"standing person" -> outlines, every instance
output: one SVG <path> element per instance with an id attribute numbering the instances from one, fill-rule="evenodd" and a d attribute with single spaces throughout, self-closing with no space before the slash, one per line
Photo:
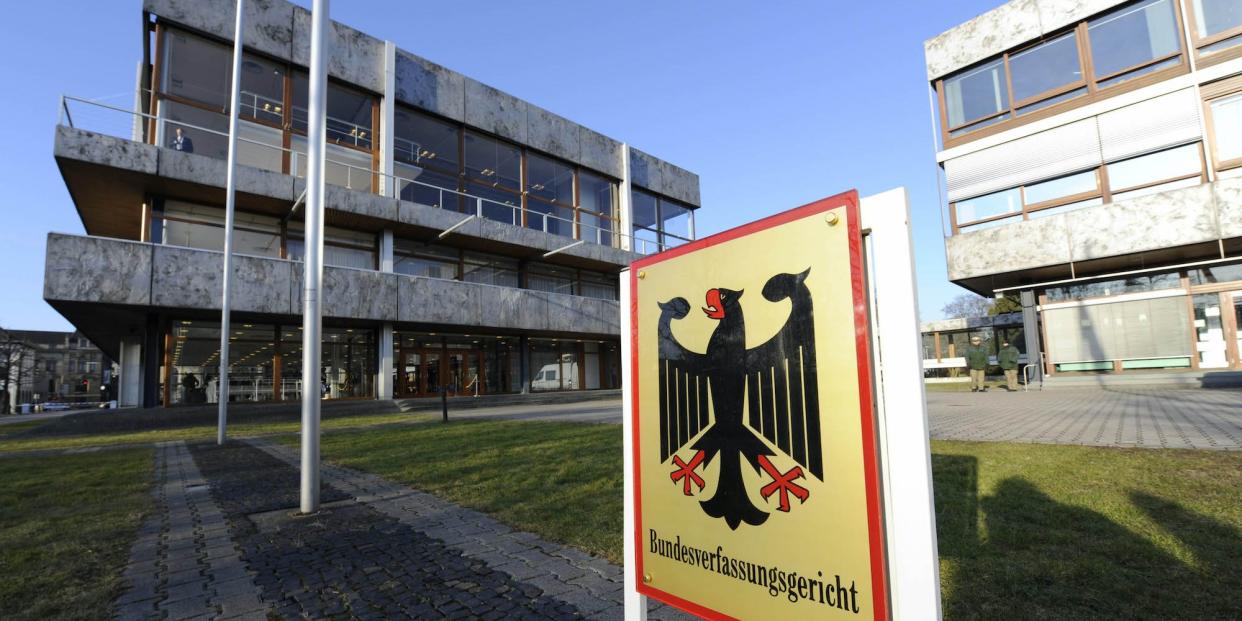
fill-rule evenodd
<path id="1" fill-rule="evenodd" d="M 985 379 L 985 373 L 988 362 L 988 352 L 981 344 L 981 338 L 976 335 L 970 337 L 970 346 L 965 353 L 971 381 L 971 392 L 986 392 Z"/>
<path id="2" fill-rule="evenodd" d="M 1017 371 L 1019 355 L 1019 351 L 1006 340 L 1002 340 L 1001 344 L 1001 348 L 998 353 L 998 363 L 1004 373 L 1006 379 L 1008 391 L 1013 392 L 1018 389 L 1017 376 Z"/>
<path id="3" fill-rule="evenodd" d="M 175 127 L 175 137 L 172 142 L 172 149 L 188 153 L 193 153 L 194 149 L 192 140 L 189 136 L 184 134 L 181 127 Z"/>

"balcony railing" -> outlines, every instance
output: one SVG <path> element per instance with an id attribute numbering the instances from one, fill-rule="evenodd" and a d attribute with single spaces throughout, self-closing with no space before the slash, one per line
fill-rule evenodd
<path id="1" fill-rule="evenodd" d="M 425 198 L 436 197 L 431 205 L 426 200 L 412 201 L 422 205 L 448 210 L 607 246 L 621 248 L 645 255 L 661 251 L 671 246 L 613 230 L 614 220 L 603 226 L 566 218 L 423 182 L 405 176 L 385 173 L 377 169 L 343 161 L 340 155 L 352 150 L 343 147 L 335 157 L 326 156 L 325 175 L 328 183 L 351 189 L 400 198 L 418 193 Z M 194 123 L 141 112 L 110 104 L 66 95 L 60 99 L 59 124 L 135 141 L 163 145 L 171 143 L 172 126 L 216 139 L 227 140 L 229 133 Z M 302 151 L 264 142 L 239 134 L 239 163 L 304 179 L 306 167 L 306 154 Z M 281 113 L 276 101 L 252 93 L 244 93 L 240 107 L 244 114 L 260 120 Z M 358 144 L 360 128 L 345 121 L 337 120 L 330 144 Z M 412 141 L 396 139 L 393 149 L 404 155 L 406 161 L 420 161 L 421 146 Z M 256 133 L 281 131 L 258 123 L 252 123 L 242 118 L 243 130 L 252 130 Z M 197 109 L 200 114 L 215 114 Z M 228 115 L 218 114 L 225 121 Z"/>

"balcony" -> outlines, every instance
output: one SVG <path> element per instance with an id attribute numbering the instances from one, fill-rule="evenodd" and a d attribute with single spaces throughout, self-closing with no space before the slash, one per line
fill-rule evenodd
<path id="1" fill-rule="evenodd" d="M 123 205 L 125 213 L 136 212 L 145 191 L 160 191 L 167 183 L 140 179 L 145 175 L 190 182 L 208 189 L 203 197 L 222 204 L 226 169 L 223 150 L 198 148 L 207 136 L 213 144 L 227 140 L 227 133 L 182 121 L 175 123 L 199 136 L 193 154 L 157 146 L 136 138 L 151 135 L 159 145 L 172 140 L 159 140 L 170 121 L 120 107 L 66 96 L 62 101 L 55 154 L 89 233 L 138 240 L 140 218 L 116 218 Z M 479 221 L 457 231 L 469 237 L 487 231 L 486 240 L 551 251 L 577 241 L 587 242 L 565 252 L 570 256 L 615 266 L 626 265 L 636 256 L 663 250 L 659 243 L 618 232 L 613 221 L 583 218 L 576 221 L 483 196 L 443 188 L 417 180 L 422 169 L 407 160 L 418 162 L 424 150 L 416 143 L 394 139 L 393 151 L 409 156 L 397 167 L 403 174 L 389 175 L 370 167 L 369 157 L 352 162 L 333 150 L 325 165 L 328 210 L 350 211 L 350 207 L 361 207 L 365 218 L 399 222 L 441 231 L 472 215 Z M 239 132 L 238 207 L 265 213 L 286 213 L 303 191 L 306 166 L 304 143 L 287 149 L 274 144 L 268 128 L 257 123 L 241 122 Z M 370 140 L 362 128 L 329 118 L 329 130 L 337 141 Z M 78 179 L 79 162 L 113 167 L 116 179 Z M 247 115 L 263 115 L 274 103 L 246 93 L 241 106 Z M 82 207 L 82 199 L 99 203 L 104 211 L 93 216 Z M 499 222 L 509 233 L 485 225 Z"/>

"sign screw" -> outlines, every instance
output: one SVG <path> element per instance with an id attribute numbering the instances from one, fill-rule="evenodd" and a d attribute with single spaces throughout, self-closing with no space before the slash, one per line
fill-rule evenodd
<path id="1" fill-rule="evenodd" d="M 644 573 L 643 578 L 644 583 L 650 583 L 654 580 L 653 579 L 650 573 Z"/>
<path id="2" fill-rule="evenodd" d="M 640 279 L 645 279 L 646 275 L 646 271 L 639 271 L 637 277 Z"/>
<path id="3" fill-rule="evenodd" d="M 825 218 L 826 222 L 831 226 L 835 226 L 838 223 L 839 219 L 838 215 L 835 213 L 828 213 Z"/>

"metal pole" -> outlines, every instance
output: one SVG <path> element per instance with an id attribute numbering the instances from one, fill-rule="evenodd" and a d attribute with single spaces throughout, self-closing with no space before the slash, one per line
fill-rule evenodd
<path id="1" fill-rule="evenodd" d="M 226 214 L 222 276 L 222 305 L 220 331 L 218 418 L 217 443 L 221 445 L 226 442 L 227 414 L 229 395 L 229 349 L 232 271 L 233 236 L 236 181 L 235 177 L 241 74 L 243 47 L 244 0 L 237 0 L 235 26 L 228 142 L 228 155 L 226 185 Z M 170 382 L 172 369 L 168 370 Z"/>
<path id="2" fill-rule="evenodd" d="M 320 472 L 319 467 L 320 414 L 322 301 L 320 296 L 323 272 L 322 265 L 327 80 L 326 69 L 328 51 L 329 0 L 313 0 L 308 115 L 308 148 L 303 329 L 301 475 L 301 513 L 317 512 L 319 505 Z"/>

